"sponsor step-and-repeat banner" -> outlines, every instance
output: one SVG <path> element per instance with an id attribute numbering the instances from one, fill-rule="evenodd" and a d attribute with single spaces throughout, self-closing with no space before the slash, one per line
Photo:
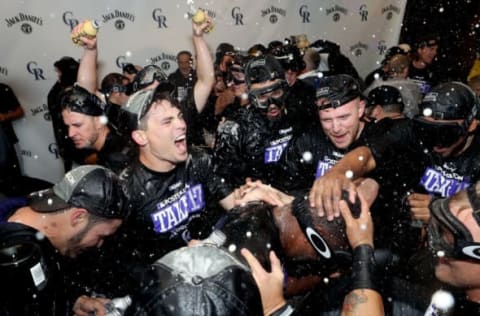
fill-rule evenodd
<path id="1" fill-rule="evenodd" d="M 1 2 L 1 14 L 0 81 L 9 85 L 14 91 L 25 110 L 25 116 L 13 124 L 19 140 L 19 148 L 22 170 L 26 175 L 54 182 L 61 178 L 64 172 L 53 135 L 50 114 L 47 107 L 47 94 L 57 79 L 53 63 L 65 55 L 80 60 L 83 49 L 70 41 L 69 34 L 72 28 L 84 19 L 94 19 L 102 24 L 98 35 L 99 59 L 99 81 L 108 72 L 121 72 L 122 64 L 131 63 L 140 65 L 153 64 L 159 65 L 167 74 L 177 69 L 175 58 L 177 52 L 185 49 L 192 50 L 191 37 L 191 25 L 187 14 L 192 6 L 207 10 L 214 20 L 215 25 L 211 33 L 205 36 L 213 55 L 218 44 L 227 41 L 240 50 L 246 50 L 257 42 L 266 45 L 273 40 L 282 40 L 293 35 L 305 34 L 311 43 L 319 39 L 325 39 L 339 44 L 343 53 L 348 56 L 362 77 L 379 65 L 387 48 L 398 43 L 406 0 L 392 0 L 336 1 L 314 0 L 306 1 L 262 0 L 258 1 L 240 0 L 223 1 L 219 0 L 206 1 L 100 0 L 69 1 L 61 0 L 37 1 L 12 0 Z"/>

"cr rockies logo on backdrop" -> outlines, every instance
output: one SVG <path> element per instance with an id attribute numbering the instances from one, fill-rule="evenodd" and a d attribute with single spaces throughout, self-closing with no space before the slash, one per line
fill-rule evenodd
<path id="1" fill-rule="evenodd" d="M 5 21 L 8 28 L 9 28 L 17 24 L 20 24 L 20 28 L 23 33 L 28 34 L 32 33 L 33 31 L 33 25 L 42 26 L 43 26 L 43 19 L 42 17 L 31 14 L 21 12 L 16 15 L 11 17 L 9 17 L 5 18 Z"/>

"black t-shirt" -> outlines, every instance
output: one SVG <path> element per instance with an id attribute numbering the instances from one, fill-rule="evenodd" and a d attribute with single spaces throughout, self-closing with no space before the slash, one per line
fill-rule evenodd
<path id="1" fill-rule="evenodd" d="M 8 85 L 0 83 L 0 113 L 4 114 L 9 112 L 14 111 L 21 106 L 16 96 L 13 91 Z M 18 139 L 13 129 L 12 125 L 10 121 L 4 121 L 0 122 L 0 126 L 5 132 L 12 144 L 18 143 Z"/>
<path id="2" fill-rule="evenodd" d="M 250 177 L 255 180 L 261 180 L 266 183 L 272 183 L 278 171 L 278 162 L 294 133 L 295 128 L 289 119 L 285 116 L 274 122 L 268 120 L 266 116 L 258 111 L 254 106 L 239 109 L 234 119 L 225 121 L 218 127 L 214 151 L 214 155 L 215 171 L 219 176 L 229 180 L 233 185 L 238 186 L 244 184 L 246 177 Z"/>
<path id="3" fill-rule="evenodd" d="M 408 78 L 412 79 L 419 87 L 422 94 L 424 95 L 428 93 L 431 89 L 433 87 L 438 83 L 438 79 L 434 72 L 432 71 L 431 67 L 428 67 L 421 69 L 414 67 L 413 64 L 410 64 Z"/>
<path id="4" fill-rule="evenodd" d="M 2 281 L 0 283 L 0 314 L 8 316 L 20 316 L 67 315 L 65 288 L 65 281 L 61 269 L 61 257 L 47 238 L 38 231 L 28 226 L 13 222 L 0 222 L 0 273 Z"/>
<path id="5" fill-rule="evenodd" d="M 283 177 L 283 183 L 275 183 L 274 186 L 277 185 L 288 191 L 294 190 L 311 188 L 315 179 L 322 176 L 351 150 L 357 147 L 367 144 L 369 138 L 374 135 L 382 132 L 375 124 L 365 123 L 364 127 L 360 135 L 348 148 L 342 149 L 336 148 L 329 140 L 321 128 L 313 128 L 299 135 L 293 139 L 282 157 L 281 161 L 282 173 L 289 175 Z"/>
<path id="6" fill-rule="evenodd" d="M 138 255 L 137 261 L 151 263 L 167 252 L 185 245 L 191 238 L 202 239 L 207 237 L 219 215 L 217 203 L 231 193 L 231 188 L 223 181 L 215 177 L 212 173 L 211 158 L 204 152 L 192 149 L 186 162 L 178 165 L 172 171 L 163 173 L 152 171 L 137 161 L 121 173 L 124 190 L 129 202 L 130 215 L 119 231 L 125 236 L 122 240 L 124 250 L 131 249 Z"/>
<path id="7" fill-rule="evenodd" d="M 128 165 L 129 159 L 129 148 L 125 138 L 121 136 L 111 129 L 107 136 L 104 145 L 101 149 L 97 154 L 97 164 L 104 166 L 108 168 L 118 174 Z"/>

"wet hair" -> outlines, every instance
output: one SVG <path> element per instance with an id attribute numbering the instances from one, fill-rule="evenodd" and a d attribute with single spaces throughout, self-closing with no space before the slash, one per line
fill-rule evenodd
<path id="1" fill-rule="evenodd" d="M 145 114 L 140 120 L 138 124 L 138 129 L 142 130 L 146 130 L 149 113 L 151 110 L 152 106 L 154 103 L 158 103 L 162 101 L 166 101 L 170 103 L 172 107 L 176 108 L 182 111 L 182 108 L 180 104 L 176 98 L 169 93 L 163 90 L 156 91 L 158 90 L 156 89 L 153 95 L 149 105 L 148 104 L 146 111 L 145 109 Z"/>
<path id="2" fill-rule="evenodd" d="M 409 67 L 410 60 L 408 56 L 406 55 L 398 54 L 393 56 L 392 56 L 390 60 L 387 63 L 388 70 L 387 70 L 389 77 L 395 76 L 396 74 L 400 74 L 406 69 Z"/>
<path id="3" fill-rule="evenodd" d="M 128 78 L 123 75 L 119 73 L 110 73 L 105 76 L 101 82 L 101 91 L 106 94 L 110 94 L 116 90 L 114 89 L 121 90 L 124 86 L 124 81 L 128 82 Z"/>

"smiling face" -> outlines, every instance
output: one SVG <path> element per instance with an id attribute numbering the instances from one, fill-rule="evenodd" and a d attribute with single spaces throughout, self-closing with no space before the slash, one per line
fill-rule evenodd
<path id="1" fill-rule="evenodd" d="M 165 172 L 173 169 L 177 164 L 186 160 L 188 155 L 186 137 L 187 128 L 181 111 L 168 100 L 160 100 L 153 103 L 145 116 L 142 120 L 144 128 L 134 131 L 132 136 L 140 147 L 140 161 L 152 169 L 158 171 Z"/>
<path id="2" fill-rule="evenodd" d="M 350 146 L 359 136 L 364 123 L 360 121 L 360 119 L 364 113 L 365 103 L 358 98 L 357 98 L 337 108 L 329 108 L 318 111 L 320 122 L 325 133 L 332 143 L 339 149 L 344 149 Z M 322 101 L 320 98 L 317 103 Z"/>

